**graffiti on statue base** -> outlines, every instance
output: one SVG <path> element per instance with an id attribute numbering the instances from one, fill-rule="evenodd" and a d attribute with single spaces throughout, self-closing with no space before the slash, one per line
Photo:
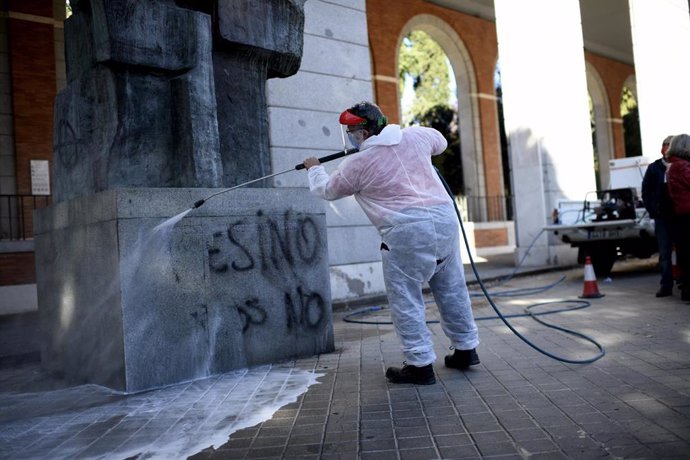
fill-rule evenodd
<path id="1" fill-rule="evenodd" d="M 292 292 L 284 292 L 285 325 L 289 333 L 302 329 L 318 329 L 322 324 L 326 311 L 326 305 L 322 296 L 315 292 L 305 292 L 302 287 L 298 287 Z M 269 315 L 267 309 L 261 305 L 259 298 L 253 297 L 240 304 L 234 305 L 242 321 L 242 332 L 246 333 L 251 327 L 260 326 L 266 323 Z"/>
<path id="2" fill-rule="evenodd" d="M 294 273 L 297 268 L 311 266 L 319 262 L 320 251 L 322 244 L 318 226 L 310 216 L 295 214 L 288 210 L 283 214 L 282 219 L 264 215 L 262 211 L 257 212 L 258 222 L 248 222 L 244 219 L 240 219 L 230 224 L 224 232 L 213 233 L 213 242 L 208 250 L 210 270 L 216 273 L 224 273 L 230 270 L 244 272 L 259 270 L 266 276 L 272 276 L 270 272 L 287 270 Z"/>
<path id="3" fill-rule="evenodd" d="M 261 211 L 257 211 L 255 219 L 241 218 L 229 224 L 224 230 L 213 233 L 208 249 L 209 268 L 212 275 L 225 276 L 261 276 L 270 288 L 272 301 L 268 302 L 255 296 L 249 296 L 234 305 L 242 321 L 242 333 L 268 322 L 270 315 L 285 317 L 285 326 L 288 333 L 320 328 L 326 315 L 326 302 L 321 294 L 308 288 L 309 270 L 321 263 L 324 249 L 319 226 L 312 217 L 287 210 L 281 215 L 266 215 Z M 271 308 L 278 308 L 282 298 L 284 312 L 272 312 Z"/>
<path id="4" fill-rule="evenodd" d="M 236 305 L 236 308 L 243 322 L 242 332 L 244 333 L 249 329 L 250 325 L 261 325 L 267 320 L 267 314 L 264 308 L 259 303 L 259 298 L 251 298 L 244 302 L 244 305 Z"/>
<path id="5" fill-rule="evenodd" d="M 287 328 L 291 331 L 298 326 L 308 329 L 316 329 L 320 326 L 325 314 L 325 303 L 321 295 L 317 293 L 305 293 L 301 287 L 297 287 L 295 294 L 285 293 L 285 304 L 287 319 Z"/>

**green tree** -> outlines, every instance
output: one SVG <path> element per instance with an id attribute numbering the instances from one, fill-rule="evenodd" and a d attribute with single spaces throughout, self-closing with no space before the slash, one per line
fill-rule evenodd
<path id="1" fill-rule="evenodd" d="M 436 106 L 448 104 L 450 93 L 449 85 L 450 75 L 447 57 L 442 48 L 426 33 L 422 31 L 416 30 L 411 32 L 403 39 L 399 52 L 399 79 L 402 94 L 406 78 L 411 78 L 414 91 L 414 99 L 409 113 L 405 115 L 405 119 L 418 118 Z"/>
<path id="2" fill-rule="evenodd" d="M 632 91 L 628 88 L 624 86 L 621 99 L 621 114 L 623 121 L 623 132 L 626 157 L 642 156 L 641 137 L 639 123 L 639 112 L 636 100 Z"/>
<path id="3" fill-rule="evenodd" d="M 448 147 L 442 154 L 432 157 L 432 162 L 439 170 L 450 187 L 454 195 L 464 195 L 464 184 L 462 162 L 457 119 L 457 112 L 446 104 L 440 104 L 430 108 L 431 109 L 413 119 L 413 123 L 434 128 L 440 132 L 448 142 Z"/>
<path id="4" fill-rule="evenodd" d="M 406 80 L 411 79 L 414 96 L 411 108 L 402 116 L 408 125 L 417 124 L 434 128 L 441 132 L 448 142 L 448 147 L 444 153 L 433 157 L 432 161 L 448 183 L 454 195 L 464 195 L 464 186 L 459 136 L 457 111 L 449 105 L 451 73 L 448 60 L 444 51 L 426 32 L 416 30 L 410 33 L 403 39 L 399 52 L 399 81 L 402 94 Z"/>

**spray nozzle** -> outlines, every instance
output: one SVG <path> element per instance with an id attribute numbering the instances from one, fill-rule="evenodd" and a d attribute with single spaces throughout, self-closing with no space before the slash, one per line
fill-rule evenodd
<path id="1" fill-rule="evenodd" d="M 200 199 L 194 203 L 193 208 L 194 209 L 198 208 L 204 204 L 206 200 L 204 199 Z"/>

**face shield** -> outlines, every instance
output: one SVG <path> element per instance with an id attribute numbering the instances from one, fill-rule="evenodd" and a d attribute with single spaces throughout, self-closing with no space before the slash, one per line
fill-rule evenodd
<path id="1" fill-rule="evenodd" d="M 343 141 L 343 145 L 346 145 L 345 137 L 348 140 L 350 145 L 355 148 L 359 148 L 361 144 L 365 139 L 364 134 L 365 129 L 360 126 L 356 126 L 340 125 L 341 129 L 341 136 Z"/>
<path id="2" fill-rule="evenodd" d="M 341 135 L 343 139 L 343 144 L 345 144 L 345 135 L 346 135 L 351 145 L 356 148 L 359 148 L 361 144 L 365 139 L 365 126 L 368 121 L 364 118 L 356 115 L 346 110 L 347 111 L 342 112 L 339 118 L 339 121 L 341 125 Z"/>

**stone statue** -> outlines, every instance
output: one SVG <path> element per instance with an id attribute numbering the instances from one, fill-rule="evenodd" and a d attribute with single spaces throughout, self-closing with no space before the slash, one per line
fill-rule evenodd
<path id="1" fill-rule="evenodd" d="M 221 152 L 223 167 L 223 182 L 226 187 L 271 174 L 268 116 L 266 108 L 265 82 L 267 78 L 291 76 L 299 69 L 303 46 L 304 0 L 219 0 L 214 15 L 214 27 L 216 34 L 214 41 L 213 59 Z"/>
<path id="2" fill-rule="evenodd" d="M 73 14 L 65 23 L 66 60 L 68 86 L 56 98 L 55 129 L 54 201 L 58 202 L 114 188 L 149 187 L 227 187 L 271 173 L 265 88 L 266 78 L 290 76 L 298 70 L 302 53 L 303 9 L 304 0 L 231 0 L 203 1 L 177 0 L 72 0 Z"/>
<path id="3" fill-rule="evenodd" d="M 284 189 L 261 188 L 241 189 L 222 195 L 202 207 L 179 212 L 214 191 L 269 174 L 271 169 L 265 88 L 266 78 L 291 76 L 299 69 L 303 42 L 303 0 L 72 0 L 74 14 L 65 23 L 68 86 L 57 97 L 55 111 L 54 205 L 35 212 L 35 241 L 39 311 L 43 329 L 42 364 L 73 381 L 96 383 L 127 392 L 140 391 L 252 365 L 270 363 L 334 350 L 331 310 L 325 211 L 322 203 L 305 188 Z"/>

